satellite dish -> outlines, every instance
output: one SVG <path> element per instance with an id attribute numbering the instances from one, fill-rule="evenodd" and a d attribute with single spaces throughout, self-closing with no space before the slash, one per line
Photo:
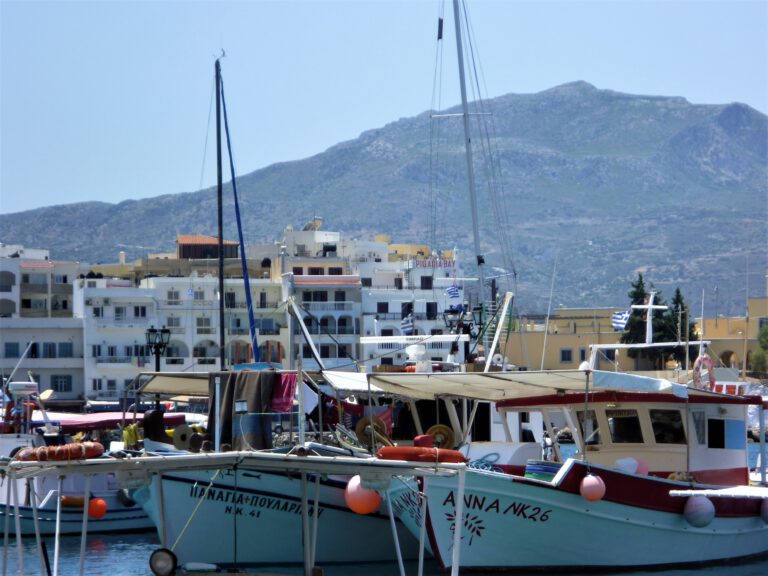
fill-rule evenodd
<path id="1" fill-rule="evenodd" d="M 173 446 L 179 450 L 189 450 L 190 446 L 190 441 L 193 434 L 191 427 L 185 424 L 176 427 L 173 436 Z"/>

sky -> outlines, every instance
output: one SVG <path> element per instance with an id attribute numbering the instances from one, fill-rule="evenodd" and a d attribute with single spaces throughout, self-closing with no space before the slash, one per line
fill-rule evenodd
<path id="1" fill-rule="evenodd" d="M 442 9 L 446 14 L 446 42 L 454 42 L 450 1 L 444 7 L 440 0 L 220 0 L 216 1 L 112 0 L 84 1 L 0 0 L 0 213 L 8 214 L 40 207 L 86 201 L 110 202 L 195 191 L 215 184 L 214 128 L 210 118 L 215 57 L 225 51 L 222 70 L 237 174 L 243 174 L 279 162 L 302 159 L 398 119 L 417 115 L 433 106 L 437 18 Z M 468 9 L 488 98 L 510 93 L 533 93 L 580 79 L 601 88 L 634 94 L 680 96 L 698 105 L 743 102 L 764 113 L 768 112 L 768 0 L 469 0 Z M 453 62 L 446 46 L 443 87 L 439 96 L 442 107 L 460 103 Z"/>

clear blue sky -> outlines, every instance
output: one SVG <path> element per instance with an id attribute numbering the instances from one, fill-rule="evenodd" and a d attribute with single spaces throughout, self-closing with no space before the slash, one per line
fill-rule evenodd
<path id="1" fill-rule="evenodd" d="M 431 106 L 438 0 L 124 1 L 78 1 L 0 0 L 0 213 L 11 213 L 43 206 L 94 200 L 111 202 L 198 190 L 216 181 L 211 132 L 207 157 L 203 163 L 215 54 L 227 50 L 222 65 L 238 175 L 278 162 L 306 158 L 369 129 L 425 111 Z M 764 0 L 564 1 L 534 0 L 473 0 L 468 4 L 489 95 L 536 92 L 574 80 L 585 80 L 600 88 L 638 94 L 681 96 L 694 103 L 718 104 L 741 101 L 765 113 L 768 109 L 768 2 Z M 456 104 L 460 96 L 452 83 L 442 93 L 443 104 Z M 444 62 L 454 65 L 447 51 Z"/>

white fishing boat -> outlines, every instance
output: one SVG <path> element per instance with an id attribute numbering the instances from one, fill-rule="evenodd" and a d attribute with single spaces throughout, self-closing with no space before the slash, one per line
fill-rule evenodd
<path id="1" fill-rule="evenodd" d="M 768 489 L 749 485 L 747 450 L 747 414 L 750 406 L 766 407 L 760 396 L 727 395 L 676 383 L 673 379 L 595 369 L 600 347 L 594 347 L 592 361 L 580 370 L 532 372 L 416 374 L 370 374 L 370 384 L 389 393 L 426 398 L 468 398 L 494 402 L 505 427 L 506 441 L 473 442 L 466 436 L 460 449 L 469 459 L 463 500 L 456 496 L 460 488 L 455 479 L 429 478 L 419 487 L 427 501 L 426 529 L 434 555 L 445 568 L 459 561 L 462 569 L 573 569 L 655 567 L 733 560 L 768 553 Z M 560 446 L 521 441 L 521 435 L 508 424 L 530 418 L 539 413 L 549 438 L 557 437 L 552 422 L 566 422 L 573 432 L 577 455 L 562 459 Z M 392 488 L 393 507 L 414 535 L 421 532 L 423 518 L 410 484 Z M 395 456 L 408 459 L 408 452 L 401 449 Z M 510 418 L 513 413 L 527 418 Z"/>
<path id="2" fill-rule="evenodd" d="M 18 531 L 23 536 L 55 534 L 75 534 L 81 532 L 84 512 L 89 516 L 89 532 L 126 532 L 152 530 L 153 524 L 149 517 L 118 483 L 113 474 L 95 476 L 89 480 L 88 495 L 84 495 L 85 477 L 71 474 L 62 479 L 44 476 L 26 479 L 20 478 L 12 482 L 3 474 L 8 462 L 21 457 L 24 451 L 31 451 L 30 458 L 43 459 L 69 458 L 62 449 L 86 445 L 72 441 L 72 436 L 78 433 L 97 434 L 101 431 L 117 428 L 121 424 L 141 422 L 143 415 L 116 413 L 77 414 L 47 412 L 41 409 L 42 400 L 37 396 L 35 383 L 24 383 L 29 391 L 24 400 L 15 394 L 16 403 L 27 408 L 16 412 L 11 406 L 6 413 L 15 415 L 0 424 L 6 432 L 0 435 L 0 454 L 4 459 L 0 472 L 4 478 L 0 492 L 0 521 L 12 534 Z M 166 422 L 170 426 L 183 422 L 184 414 L 166 414 Z M 12 392 L 16 389 L 10 382 L 9 388 Z M 77 453 L 78 458 L 86 455 Z"/>

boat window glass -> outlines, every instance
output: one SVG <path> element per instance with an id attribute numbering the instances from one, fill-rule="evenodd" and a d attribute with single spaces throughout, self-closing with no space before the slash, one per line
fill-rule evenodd
<path id="1" fill-rule="evenodd" d="M 606 416 L 608 420 L 612 443 L 643 443 L 643 437 L 637 410 L 631 409 L 612 409 L 606 411 Z"/>
<path id="2" fill-rule="evenodd" d="M 699 445 L 704 445 L 706 441 L 706 435 L 705 431 L 706 421 L 705 412 L 700 410 L 698 411 L 693 411 L 692 414 L 693 422 L 696 434 L 696 438 Z"/>
<path id="3" fill-rule="evenodd" d="M 679 410 L 673 410 L 651 409 L 650 414 L 651 422 L 656 444 L 686 444 L 686 439 L 681 414 Z"/>
<path id="4" fill-rule="evenodd" d="M 582 436 L 585 440 L 585 445 L 590 445 L 601 444 L 601 441 L 598 422 L 593 410 L 589 410 L 585 419 L 585 411 L 578 411 L 578 417 L 579 425 L 582 432 Z"/>

